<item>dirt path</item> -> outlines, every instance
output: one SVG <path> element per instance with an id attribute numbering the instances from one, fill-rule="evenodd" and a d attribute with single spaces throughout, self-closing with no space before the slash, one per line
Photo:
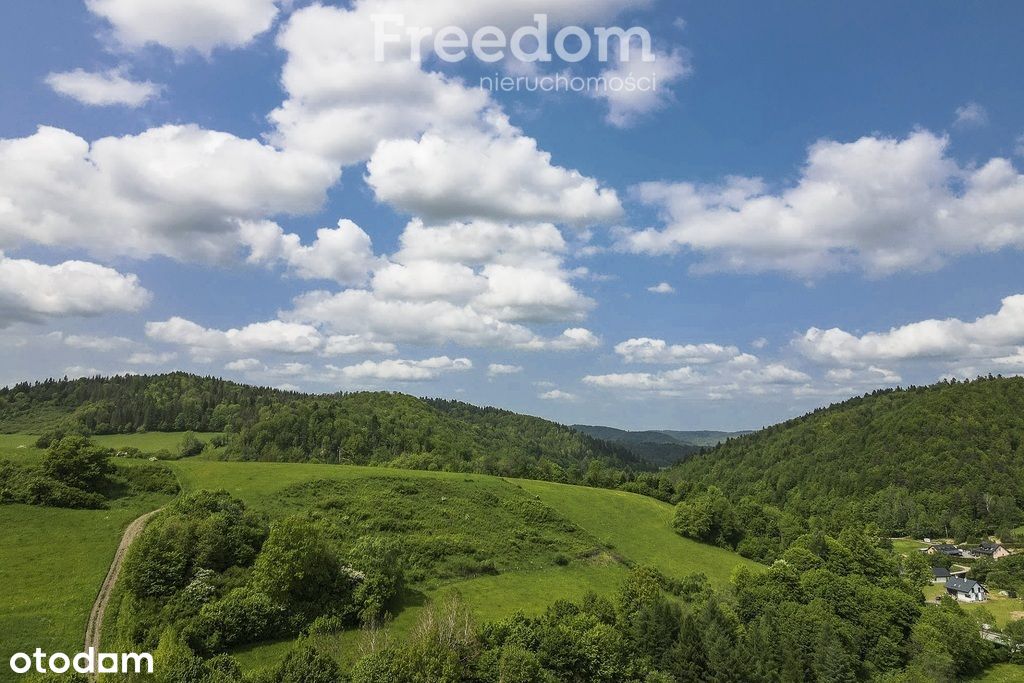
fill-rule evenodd
<path id="1" fill-rule="evenodd" d="M 94 603 L 87 626 L 85 638 L 85 651 L 92 647 L 99 653 L 104 616 L 114 587 L 119 576 L 124 558 L 132 542 L 140 535 L 149 519 L 159 511 L 159 509 L 143 515 L 131 522 L 125 531 Z"/>

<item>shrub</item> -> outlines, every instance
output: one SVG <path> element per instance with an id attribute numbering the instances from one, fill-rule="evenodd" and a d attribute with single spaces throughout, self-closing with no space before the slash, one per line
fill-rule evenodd
<path id="1" fill-rule="evenodd" d="M 192 457 L 200 454 L 206 449 L 206 443 L 201 440 L 192 432 L 188 432 L 183 438 L 179 445 L 179 456 L 183 458 L 186 457 Z"/>

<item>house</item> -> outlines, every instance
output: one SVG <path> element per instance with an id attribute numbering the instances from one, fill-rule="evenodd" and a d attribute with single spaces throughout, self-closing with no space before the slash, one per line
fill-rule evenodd
<path id="1" fill-rule="evenodd" d="M 950 577 L 950 571 L 943 567 L 932 567 L 933 584 L 945 584 Z"/>
<path id="2" fill-rule="evenodd" d="M 970 552 L 977 557 L 990 557 L 995 560 L 1011 555 L 1006 548 L 1000 544 L 987 541 L 983 541 L 978 547 L 972 548 Z"/>
<path id="3" fill-rule="evenodd" d="M 947 593 L 957 600 L 963 602 L 981 602 L 987 600 L 988 596 L 986 589 L 977 582 L 971 579 L 957 578 L 951 577 L 945 582 Z"/>
<path id="4" fill-rule="evenodd" d="M 927 554 L 931 555 L 940 554 L 950 557 L 962 557 L 964 552 L 955 546 L 948 544 L 937 544 L 930 546 L 927 550 Z"/>

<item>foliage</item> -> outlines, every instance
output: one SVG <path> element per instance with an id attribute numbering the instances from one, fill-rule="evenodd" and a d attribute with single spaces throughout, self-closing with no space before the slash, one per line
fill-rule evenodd
<path id="1" fill-rule="evenodd" d="M 1024 378 L 984 378 L 970 382 L 947 381 L 933 386 L 878 391 L 724 443 L 675 467 L 671 472 L 676 481 L 689 483 L 695 493 L 715 485 L 735 503 L 744 497 L 778 509 L 817 528 L 835 532 L 846 526 L 875 523 L 885 536 L 935 536 L 965 539 L 995 532 L 1006 537 L 1022 520 L 1020 502 L 1024 502 Z"/>

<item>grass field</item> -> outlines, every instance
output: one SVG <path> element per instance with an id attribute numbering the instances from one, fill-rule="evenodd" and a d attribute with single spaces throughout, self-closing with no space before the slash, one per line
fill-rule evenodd
<path id="1" fill-rule="evenodd" d="M 1004 664 L 999 664 L 989 669 L 981 676 L 971 679 L 972 683 L 1021 683 L 1024 679 L 1024 665 Z"/>
<path id="2" fill-rule="evenodd" d="M 551 508 L 571 525 L 565 529 L 565 551 L 595 546 L 609 550 L 593 559 L 584 559 L 574 552 L 567 567 L 552 565 L 542 543 L 530 544 L 518 539 L 523 554 L 516 570 L 446 582 L 425 582 L 420 602 L 457 590 L 479 621 L 495 620 L 516 612 L 539 613 L 557 597 L 578 598 L 589 590 L 611 594 L 628 572 L 627 562 L 653 565 L 672 577 L 703 571 L 716 586 L 724 585 L 737 565 L 757 566 L 733 553 L 684 539 L 671 531 L 672 506 L 637 494 L 524 480 L 506 480 L 485 476 L 347 466 L 242 462 L 217 462 L 193 459 L 170 463 L 186 490 L 224 488 L 272 518 L 294 512 L 296 487 L 313 481 L 322 489 L 327 481 L 352 486 L 384 486 L 392 479 L 393 488 L 419 482 L 422 486 L 415 494 L 449 498 L 448 505 L 455 507 L 468 495 L 495 496 L 501 501 L 535 500 Z M 498 527 L 509 545 L 516 542 L 519 530 L 493 508 L 482 507 L 471 519 L 460 520 L 457 515 L 430 533 L 441 537 L 453 533 L 466 521 L 475 536 L 474 549 L 494 553 L 492 534 Z M 246 671 L 258 670 L 274 664 L 292 646 L 288 641 L 250 647 L 235 653 Z M 316 638 L 318 643 L 345 664 L 359 657 L 363 634 L 354 631 Z M 419 604 L 403 606 L 388 629 L 391 637 L 401 638 L 415 622 L 421 608 Z M 385 487 L 382 509 L 396 505 Z M 437 516 L 440 512 L 419 506 L 420 516 Z M 498 552 L 498 565 L 509 559 Z"/>
<path id="3" fill-rule="evenodd" d="M 170 497 L 151 494 L 115 501 L 108 510 L 70 510 L 19 505 L 0 506 L 0 661 L 6 662 L 12 653 L 41 647 L 49 651 L 76 652 L 81 650 L 85 626 L 91 606 L 125 527 L 138 516 L 165 503 Z M 13 674 L 5 666 L 0 666 L 0 681 Z"/>
<path id="4" fill-rule="evenodd" d="M 917 540 L 906 538 L 899 539 L 892 539 L 893 552 L 899 554 L 905 554 L 923 549 L 928 547 L 929 545 Z"/>
<path id="5" fill-rule="evenodd" d="M 612 594 L 633 563 L 653 565 L 672 578 L 703 571 L 716 586 L 725 585 L 736 566 L 755 564 L 729 552 L 683 539 L 671 530 L 672 506 L 635 494 L 530 481 L 462 474 L 329 465 L 218 461 L 203 457 L 168 462 L 185 490 L 225 489 L 273 520 L 312 507 L 337 523 L 343 542 L 364 535 L 395 533 L 411 544 L 443 543 L 444 553 L 424 552 L 426 571 L 411 572 L 412 592 L 388 629 L 393 638 L 410 630 L 425 602 L 449 591 L 458 591 L 479 621 L 498 619 L 519 611 L 536 614 L 558 597 L 579 598 L 589 590 Z M 116 501 L 110 510 L 66 510 L 20 506 L 3 507 L 0 522 L 0 630 L 6 655 L 36 645 L 75 652 L 80 647 L 88 612 L 124 528 L 134 518 L 165 503 L 168 497 L 150 495 Z M 182 434 L 149 433 L 100 437 L 95 441 L 111 447 L 134 446 L 146 452 L 176 449 Z M 0 435 L 0 457 L 30 462 L 43 456 L 30 435 Z M 277 661 L 292 643 L 263 644 L 236 653 L 247 670 L 259 669 Z M 354 631 L 318 639 L 344 663 L 357 659 L 363 634 Z M 121 466 L 140 464 L 142 460 L 123 460 Z"/>

